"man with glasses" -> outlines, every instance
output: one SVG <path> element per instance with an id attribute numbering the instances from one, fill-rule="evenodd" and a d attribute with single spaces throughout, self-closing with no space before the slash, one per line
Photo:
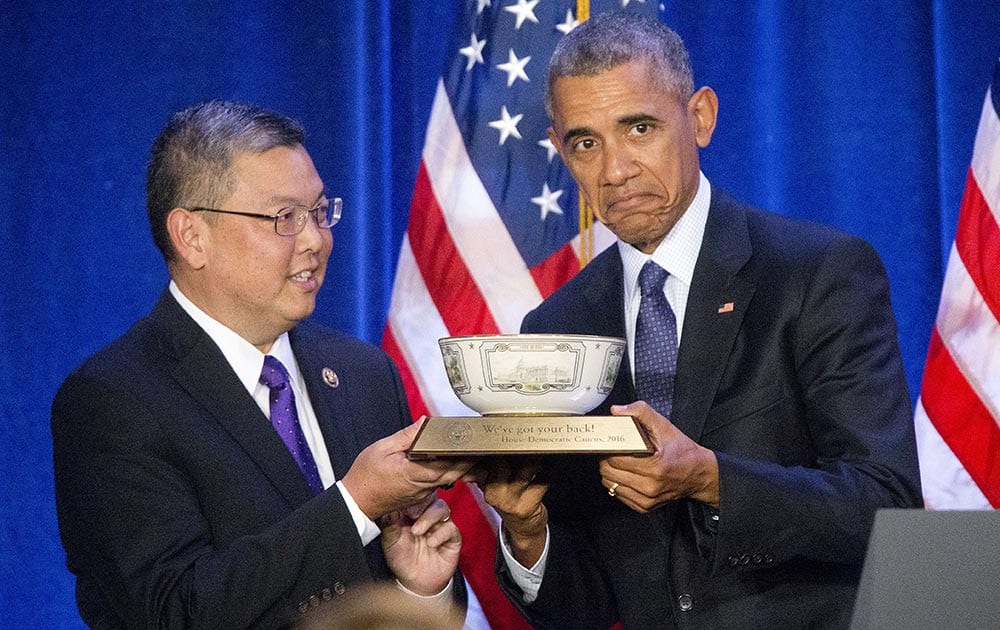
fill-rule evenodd
<path id="1" fill-rule="evenodd" d="M 437 602 L 444 618 L 464 593 L 463 580 L 455 577 L 461 539 L 446 506 L 434 492 L 464 476 L 469 462 L 409 462 L 404 453 L 415 435 L 397 371 L 384 353 L 372 346 L 303 320 L 313 312 L 332 246 L 331 227 L 341 218 L 342 200 L 329 197 L 304 145 L 304 133 L 297 121 L 245 104 L 213 101 L 176 113 L 153 144 L 147 179 L 147 207 L 153 238 L 168 264 L 171 281 L 151 313 L 69 376 L 57 395 L 52 412 L 57 509 L 68 566 L 77 578 L 77 601 L 83 619 L 92 627 L 276 628 L 293 624 L 300 616 L 371 580 L 395 577 L 401 590 Z"/>

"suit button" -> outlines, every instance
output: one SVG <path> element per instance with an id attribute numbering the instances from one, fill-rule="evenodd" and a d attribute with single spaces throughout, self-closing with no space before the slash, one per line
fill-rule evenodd
<path id="1" fill-rule="evenodd" d="M 301 601 L 297 606 L 297 611 L 301 614 L 305 614 L 309 609 L 309 605 L 307 601 Z"/>
<path id="2" fill-rule="evenodd" d="M 750 556 L 746 554 L 744 554 L 740 556 L 739 561 L 740 565 L 745 566 L 749 564 L 750 562 Z"/>
<path id="3" fill-rule="evenodd" d="M 770 554 L 765 554 L 764 557 L 764 563 L 767 564 L 772 564 L 774 561 L 774 557 Z"/>
<path id="4" fill-rule="evenodd" d="M 334 582 L 333 588 L 334 592 L 338 595 L 343 595 L 346 590 L 344 583 L 340 581 Z"/>
<path id="5" fill-rule="evenodd" d="M 681 611 L 690 611 L 693 607 L 693 597 L 689 594 L 685 593 L 678 597 L 678 605 Z"/>
<path id="6" fill-rule="evenodd" d="M 728 561 L 730 565 L 734 567 L 738 565 L 739 561 L 739 558 L 734 554 L 730 554 L 728 557 Z"/>
<path id="7" fill-rule="evenodd" d="M 321 597 L 324 601 L 328 601 L 332 599 L 333 595 L 330 589 L 328 588 L 324 588 L 321 592 Z"/>
<path id="8" fill-rule="evenodd" d="M 310 595 L 308 598 L 308 603 L 310 607 L 315 608 L 319 606 L 320 602 L 319 598 L 315 595 Z"/>
<path id="9" fill-rule="evenodd" d="M 752 561 L 754 565 L 759 565 L 763 562 L 763 558 L 761 554 L 754 554 L 752 557 Z"/>

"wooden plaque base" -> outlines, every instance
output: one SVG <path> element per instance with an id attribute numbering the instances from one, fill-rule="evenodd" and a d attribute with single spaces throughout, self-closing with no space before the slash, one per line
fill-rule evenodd
<path id="1" fill-rule="evenodd" d="M 630 416 L 476 416 L 472 417 L 428 417 L 407 453 L 411 460 L 429 459 L 439 457 L 467 457 L 497 455 L 534 455 L 586 453 L 648 455 L 654 452 L 640 425 Z"/>

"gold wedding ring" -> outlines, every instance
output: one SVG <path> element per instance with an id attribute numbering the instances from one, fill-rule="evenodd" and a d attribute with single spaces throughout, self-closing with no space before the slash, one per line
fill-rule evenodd
<path id="1" fill-rule="evenodd" d="M 608 495 L 612 497 L 616 497 L 616 491 L 620 484 L 616 482 L 613 482 L 611 486 L 608 489 Z"/>

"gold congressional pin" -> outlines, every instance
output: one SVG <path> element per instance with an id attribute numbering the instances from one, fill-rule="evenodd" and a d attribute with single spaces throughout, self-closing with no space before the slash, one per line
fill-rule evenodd
<path id="1" fill-rule="evenodd" d="M 322 370 L 322 376 L 324 381 L 329 387 L 333 388 L 337 388 L 339 385 L 339 377 L 335 371 L 328 367 L 324 367 Z"/>

